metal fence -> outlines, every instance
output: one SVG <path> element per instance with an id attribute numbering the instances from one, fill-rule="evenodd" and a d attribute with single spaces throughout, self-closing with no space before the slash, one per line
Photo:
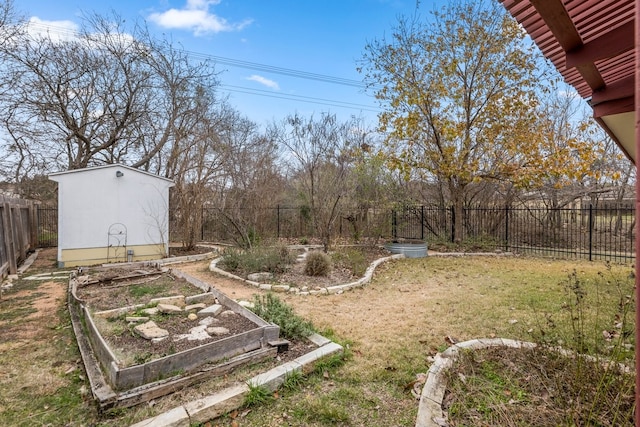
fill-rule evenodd
<path id="1" fill-rule="evenodd" d="M 432 207 L 420 206 L 393 211 L 393 239 L 418 239 L 440 242 L 453 242 L 458 227 L 465 246 L 491 247 L 508 251 L 566 258 L 579 258 L 591 260 L 605 260 L 621 262 L 632 261 L 635 257 L 635 209 L 631 206 L 618 206 L 602 208 L 591 206 L 580 208 L 566 209 L 494 207 L 468 207 L 463 210 L 462 218 L 455 218 L 453 208 L 444 209 Z"/>
<path id="2" fill-rule="evenodd" d="M 430 245 L 453 242 L 457 230 L 461 233 L 463 245 L 467 248 L 492 249 L 556 257 L 623 262 L 633 261 L 635 257 L 635 209 L 631 205 L 598 207 L 593 206 L 571 209 L 554 209 L 531 207 L 466 207 L 461 218 L 455 218 L 453 209 L 424 206 L 408 207 L 394 210 L 373 208 L 356 210 L 345 213 L 337 219 L 334 228 L 334 236 L 355 240 L 369 238 L 384 240 L 399 239 L 418 239 L 427 241 Z M 204 208 L 202 214 L 202 224 L 199 236 L 202 241 L 233 242 L 237 237 L 239 227 L 261 239 L 274 238 L 284 238 L 304 240 L 316 237 L 309 212 L 303 207 L 277 206 L 259 210 L 239 210 L 232 215 L 226 215 L 216 209 Z M 38 246 L 55 246 L 57 242 L 57 208 L 37 207 Z M 175 227 L 170 223 L 171 239 L 179 242 L 180 237 Z"/>
<path id="3" fill-rule="evenodd" d="M 37 242 L 39 247 L 53 247 L 57 246 L 58 230 L 58 220 L 57 216 L 58 212 L 58 208 L 38 206 L 37 210 L 37 214 L 36 218 L 37 222 Z"/>

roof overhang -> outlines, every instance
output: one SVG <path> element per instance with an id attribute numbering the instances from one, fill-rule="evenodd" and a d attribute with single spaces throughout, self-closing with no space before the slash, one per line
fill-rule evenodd
<path id="1" fill-rule="evenodd" d="M 504 6 L 524 28 L 545 55 L 565 78 L 592 107 L 596 119 L 632 161 L 636 161 L 635 136 L 635 38 L 634 34 L 635 20 L 635 0 L 501 0 Z"/>

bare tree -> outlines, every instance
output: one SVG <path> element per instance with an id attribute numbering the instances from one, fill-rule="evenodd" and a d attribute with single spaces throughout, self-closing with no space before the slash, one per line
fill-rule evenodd
<path id="1" fill-rule="evenodd" d="M 268 226 L 269 213 L 278 203 L 281 198 L 284 186 L 283 177 L 279 172 L 277 165 L 277 152 L 275 143 L 266 136 L 258 133 L 256 125 L 247 121 L 239 121 L 233 132 L 228 133 L 229 141 L 228 145 L 232 153 L 231 157 L 233 161 L 228 164 L 225 185 L 218 188 L 219 192 L 215 204 L 215 209 L 225 218 L 225 222 L 231 226 L 233 239 L 242 247 L 250 248 L 261 240 Z"/>
<path id="2" fill-rule="evenodd" d="M 81 168 L 93 165 L 119 162 L 157 172 L 170 166 L 162 162 L 162 150 L 168 145 L 179 145 L 179 139 L 185 137 L 192 128 L 199 91 L 212 92 L 217 84 L 212 67 L 207 63 L 192 64 L 184 53 L 166 41 L 153 39 L 143 26 L 135 26 L 130 33 L 117 15 L 107 18 L 94 15 L 86 18 L 82 30 L 75 36 L 65 40 L 49 35 L 30 35 L 27 31 L 1 50 L 6 59 L 1 78 L 10 88 L 2 99 L 2 121 L 12 138 L 4 150 L 21 158 L 15 169 L 16 176 L 38 169 L 42 172 Z"/>
<path id="3" fill-rule="evenodd" d="M 357 146 L 361 136 L 352 130 L 360 128 L 355 119 L 339 123 L 336 116 L 324 113 L 319 119 L 310 118 L 306 119 L 297 115 L 289 116 L 279 125 L 271 129 L 282 150 L 283 161 L 290 167 L 289 178 L 293 180 L 302 204 L 307 205 L 311 215 L 313 227 L 317 235 L 321 237 L 325 250 L 329 250 L 336 220 L 340 215 L 345 196 L 348 192 L 347 179 L 353 160 L 353 148 Z"/>

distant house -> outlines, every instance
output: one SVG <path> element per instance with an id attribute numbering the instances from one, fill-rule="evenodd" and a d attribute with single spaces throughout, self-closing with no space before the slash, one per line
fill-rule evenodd
<path id="1" fill-rule="evenodd" d="M 59 267 L 85 266 L 105 263 L 159 259 L 168 253 L 168 210 L 169 188 L 175 184 L 170 180 L 123 165 L 116 164 L 49 174 L 49 179 L 58 182 L 58 249 L 57 258 Z"/>

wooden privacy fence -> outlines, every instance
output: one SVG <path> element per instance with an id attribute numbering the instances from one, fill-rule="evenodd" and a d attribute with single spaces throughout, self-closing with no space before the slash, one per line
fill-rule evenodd
<path id="1" fill-rule="evenodd" d="M 26 259 L 28 252 L 36 247 L 37 243 L 37 206 L 35 202 L 27 200 L 9 198 L 0 195 L 0 277 L 3 278 L 9 274 L 16 274 L 18 265 Z"/>

